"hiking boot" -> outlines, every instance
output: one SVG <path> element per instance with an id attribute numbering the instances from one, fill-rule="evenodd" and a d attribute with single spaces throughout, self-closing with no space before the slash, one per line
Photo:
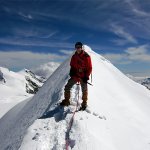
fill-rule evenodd
<path id="1" fill-rule="evenodd" d="M 80 108 L 79 111 L 83 111 L 87 108 L 87 104 L 82 103 Z"/>
<path id="2" fill-rule="evenodd" d="M 70 96 L 70 91 L 66 91 L 68 92 L 64 92 L 64 96 L 66 98 L 59 104 L 62 106 L 66 106 L 70 105 L 70 100 L 69 102 Z"/>
<path id="3" fill-rule="evenodd" d="M 87 99 L 88 93 L 87 91 L 83 91 L 82 95 L 82 99 L 83 101 L 79 110 L 85 111 L 84 110 L 86 109 L 87 105 L 87 101 L 88 97 Z"/>
<path id="4" fill-rule="evenodd" d="M 69 106 L 70 105 L 70 101 L 65 99 L 59 104 L 62 106 Z"/>

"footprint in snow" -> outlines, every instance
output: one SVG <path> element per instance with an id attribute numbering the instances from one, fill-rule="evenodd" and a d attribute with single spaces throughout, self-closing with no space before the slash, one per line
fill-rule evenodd
<path id="1" fill-rule="evenodd" d="M 91 111 L 90 108 L 87 107 L 85 111 L 88 113 L 93 115 L 99 118 L 99 119 L 103 119 L 106 120 L 106 117 L 104 116 L 99 115 L 98 113 L 94 112 Z"/>
<path id="2" fill-rule="evenodd" d="M 40 134 L 38 133 L 36 133 L 34 137 L 33 136 L 32 140 L 38 141 Z"/>

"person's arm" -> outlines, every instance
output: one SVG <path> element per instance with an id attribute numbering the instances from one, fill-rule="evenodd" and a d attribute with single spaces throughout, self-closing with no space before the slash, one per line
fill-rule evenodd
<path id="1" fill-rule="evenodd" d="M 87 56 L 87 69 L 86 76 L 89 77 L 92 71 L 92 63 L 90 55 L 88 58 Z"/>
<path id="2" fill-rule="evenodd" d="M 75 64 L 74 56 L 72 56 L 70 63 L 70 74 L 69 72 L 70 77 L 75 76 L 76 75 L 76 71 Z"/>
<path id="3" fill-rule="evenodd" d="M 87 82 L 89 79 L 89 77 L 92 71 L 92 64 L 91 57 L 89 55 L 86 59 L 87 64 L 87 68 L 86 69 L 84 78 L 82 79 L 84 83 L 88 83 Z"/>

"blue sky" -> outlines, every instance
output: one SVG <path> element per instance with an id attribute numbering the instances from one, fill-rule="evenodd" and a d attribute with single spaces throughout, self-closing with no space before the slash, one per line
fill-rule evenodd
<path id="1" fill-rule="evenodd" d="M 150 0 L 0 0 L 0 66 L 4 66 L 12 70 L 19 70 L 23 68 L 33 68 L 50 61 L 63 62 L 74 49 L 74 44 L 76 41 L 80 41 L 89 46 L 96 52 L 102 55 L 108 59 L 118 68 L 125 73 L 140 75 L 150 75 L 150 4 Z"/>

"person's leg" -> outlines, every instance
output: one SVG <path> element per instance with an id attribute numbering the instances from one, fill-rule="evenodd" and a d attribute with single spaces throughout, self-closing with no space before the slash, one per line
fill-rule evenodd
<path id="1" fill-rule="evenodd" d="M 82 80 L 81 82 L 82 94 L 82 99 L 83 101 L 81 105 L 81 110 L 85 110 L 87 106 L 88 94 L 88 87 L 86 82 L 85 84 Z"/>
<path id="2" fill-rule="evenodd" d="M 65 86 L 64 93 L 64 95 L 65 99 L 59 104 L 65 106 L 71 105 L 70 104 L 70 100 L 69 102 L 70 96 L 70 91 L 74 84 L 76 84 L 76 81 L 74 79 L 70 78 Z"/>

